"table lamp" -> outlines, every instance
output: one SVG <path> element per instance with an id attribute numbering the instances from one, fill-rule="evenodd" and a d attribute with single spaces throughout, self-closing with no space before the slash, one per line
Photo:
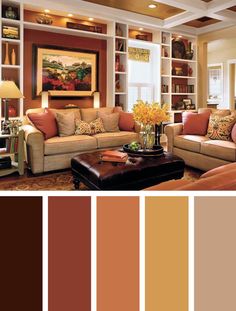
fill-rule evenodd
<path id="1" fill-rule="evenodd" d="M 0 81 L 0 98 L 3 100 L 4 104 L 4 116 L 5 120 L 3 121 L 2 128 L 2 134 L 9 134 L 10 132 L 9 127 L 8 129 L 9 119 L 9 114 L 8 107 L 9 99 L 17 99 L 24 98 L 23 94 L 20 91 L 16 85 L 13 81 Z"/>

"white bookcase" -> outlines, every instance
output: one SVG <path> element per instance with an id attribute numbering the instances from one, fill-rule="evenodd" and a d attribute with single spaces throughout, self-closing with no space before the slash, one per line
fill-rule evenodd
<path id="1" fill-rule="evenodd" d="M 180 113 L 184 110 L 196 110 L 198 105 L 197 102 L 197 38 L 192 36 L 188 36 L 177 33 L 162 31 L 161 36 L 161 102 L 169 104 L 171 113 Z M 173 55 L 173 41 L 176 40 L 180 42 L 186 46 L 191 43 L 191 48 L 193 51 L 193 55 L 192 59 L 186 59 L 181 57 L 177 58 L 176 55 Z M 190 101 L 194 106 L 181 107 L 180 103 L 187 100 L 190 104 Z"/>
<path id="2" fill-rule="evenodd" d="M 0 13 L 1 17 L 0 22 L 1 33 L 0 56 L 0 79 L 3 80 L 14 80 L 14 81 L 23 93 L 23 62 L 24 58 L 23 51 L 24 34 L 23 17 L 23 5 L 21 1 L 0 0 Z M 9 105 L 12 105 L 16 111 L 14 118 L 18 118 L 23 116 L 23 99 L 18 100 L 14 100 L 10 101 Z M 18 38 L 6 38 L 2 29 L 6 27 L 13 27 L 18 29 Z M 17 15 L 16 19 L 7 18 L 5 15 L 5 7 L 9 7 L 8 6 L 13 8 Z M 13 64 L 11 55 L 13 50 L 14 50 L 16 57 Z M 0 109 L 0 118 L 2 121 L 3 115 L 3 111 L 4 110 Z M 6 56 L 6 52 L 8 52 L 8 59 Z"/>

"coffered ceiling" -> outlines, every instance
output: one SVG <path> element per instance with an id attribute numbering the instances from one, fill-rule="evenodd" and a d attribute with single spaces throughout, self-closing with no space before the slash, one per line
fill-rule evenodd
<path id="1" fill-rule="evenodd" d="M 156 4 L 156 8 L 151 10 L 148 6 L 151 4 L 155 4 L 153 1 L 147 0 L 136 1 L 134 0 L 118 0 L 120 1 L 114 0 L 84 0 L 84 1 L 102 5 L 115 8 L 140 14 L 158 18 L 163 20 L 181 13 L 185 11 L 181 9 L 176 7 L 175 7 L 162 3 Z"/>
<path id="2" fill-rule="evenodd" d="M 132 19 L 131 13 L 135 13 L 145 17 L 150 17 L 150 23 L 153 25 L 156 19 L 156 25 L 166 28 L 171 29 L 181 28 L 186 31 L 196 34 L 205 33 L 211 31 L 236 25 L 236 0 L 81 0 L 84 2 L 95 5 L 97 8 L 117 10 L 117 15 L 122 18 Z M 152 8 L 149 7 L 150 4 L 156 6 Z M 144 22 L 148 22 L 146 18 Z"/>

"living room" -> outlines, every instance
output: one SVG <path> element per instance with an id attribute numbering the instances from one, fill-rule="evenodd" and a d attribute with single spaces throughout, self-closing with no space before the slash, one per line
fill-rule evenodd
<path id="1" fill-rule="evenodd" d="M 150 1 L 144 0 L 137 3 L 99 0 L 73 0 L 56 2 L 27 0 L 17 1 L 1 0 L 1 21 L 2 35 L 0 49 L 1 64 L 0 69 L 1 126 L 0 147 L 0 190 L 201 190 L 236 190 L 236 180 L 234 176 L 236 156 L 236 116 L 235 112 L 236 82 L 235 67 L 236 1 L 195 1 L 191 3 L 185 0 Z"/>

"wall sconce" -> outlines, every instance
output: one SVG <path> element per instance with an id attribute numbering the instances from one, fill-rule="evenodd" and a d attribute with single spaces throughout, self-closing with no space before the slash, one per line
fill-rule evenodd
<path id="1" fill-rule="evenodd" d="M 93 94 L 94 98 L 93 103 L 93 107 L 96 108 L 100 108 L 100 92 L 96 92 L 96 90 Z"/>
<path id="2" fill-rule="evenodd" d="M 44 108 L 48 108 L 49 96 L 49 92 L 45 91 L 42 91 L 41 94 L 41 107 Z"/>

